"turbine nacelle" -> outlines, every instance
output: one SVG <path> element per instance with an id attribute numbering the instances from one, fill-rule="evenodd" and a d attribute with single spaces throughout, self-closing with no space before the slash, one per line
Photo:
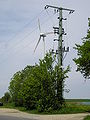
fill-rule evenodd
<path id="1" fill-rule="evenodd" d="M 40 33 L 41 38 L 42 37 L 46 37 L 46 34 L 42 33 Z"/>

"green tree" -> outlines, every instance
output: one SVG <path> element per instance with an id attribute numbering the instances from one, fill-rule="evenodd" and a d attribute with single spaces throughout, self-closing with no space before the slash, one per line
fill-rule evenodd
<path id="1" fill-rule="evenodd" d="M 25 70 L 20 71 L 15 73 L 11 79 L 10 85 L 9 86 L 9 90 L 12 100 L 15 104 L 15 106 L 23 106 L 25 101 L 24 100 L 24 95 L 22 95 L 22 90 L 25 88 L 23 87 L 25 80 L 26 82 L 28 78 L 29 80 L 29 76 L 30 77 L 33 66 L 28 66 L 23 69 Z M 27 90 L 27 85 L 26 88 Z"/>
<path id="2" fill-rule="evenodd" d="M 55 64 L 56 58 L 56 56 L 53 56 L 53 58 L 51 53 L 47 53 L 44 59 L 39 61 L 39 64 L 37 64 L 34 66 L 28 66 L 23 70 L 21 72 L 17 72 L 13 77 L 11 80 L 9 88 L 9 90 L 11 94 L 13 102 L 17 103 L 19 106 L 21 102 L 22 103 L 21 106 L 22 105 L 28 109 L 36 109 L 41 112 L 46 111 L 57 110 L 61 108 L 64 101 L 63 94 L 65 77 L 66 78 L 68 77 L 67 74 L 69 70 L 69 68 L 65 69 L 67 70 L 62 69 L 57 65 Z"/>
<path id="3" fill-rule="evenodd" d="M 16 72 L 11 79 L 10 86 L 9 85 L 9 90 L 12 100 L 15 104 L 15 106 L 18 106 L 24 104 L 22 102 L 22 98 L 20 98 L 19 92 L 20 92 L 23 81 L 23 79 L 21 77 L 21 72 L 19 71 L 20 72 Z"/>
<path id="4" fill-rule="evenodd" d="M 77 43 L 75 48 L 77 51 L 78 58 L 75 58 L 74 61 L 76 63 L 77 67 L 77 71 L 80 71 L 83 75 L 84 77 L 89 79 L 90 77 L 90 18 L 88 19 L 89 21 L 89 25 L 88 23 L 89 27 L 88 32 L 87 31 L 87 36 L 83 38 L 83 40 L 82 45 L 77 45 Z"/>
<path id="5" fill-rule="evenodd" d="M 6 92 L 2 98 L 1 97 L 2 102 L 6 103 L 10 102 L 11 99 L 10 94 L 9 92 Z"/>
<path id="6" fill-rule="evenodd" d="M 66 70 L 65 70 L 61 68 L 57 65 L 55 67 L 54 74 L 54 78 L 56 81 L 56 90 L 54 91 L 58 91 L 56 93 L 56 106 L 55 104 L 56 109 L 60 109 L 62 106 L 64 102 L 63 94 L 64 90 L 64 83 L 66 78 L 68 78 L 67 73 L 70 71 L 69 66 L 68 66 Z"/>

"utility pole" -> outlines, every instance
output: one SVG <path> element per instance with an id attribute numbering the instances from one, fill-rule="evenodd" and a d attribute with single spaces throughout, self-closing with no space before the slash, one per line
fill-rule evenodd
<path id="1" fill-rule="evenodd" d="M 67 20 L 65 19 L 67 18 L 64 19 L 62 13 L 64 11 L 69 11 L 69 14 L 74 12 L 75 11 L 70 9 L 59 7 L 48 5 L 47 6 L 46 4 L 45 9 L 52 8 L 57 12 L 59 13 L 59 18 L 58 16 L 59 22 L 59 28 L 55 27 L 54 28 L 54 33 L 59 35 L 57 42 L 58 40 L 58 48 L 56 52 L 56 54 L 58 54 L 57 58 L 58 60 L 58 64 L 61 68 L 63 64 L 63 54 L 64 52 L 68 52 L 69 50 L 69 46 L 66 51 L 64 46 L 63 48 L 62 42 L 63 43 L 62 37 L 64 37 L 62 36 L 67 34 L 64 32 L 64 29 L 62 25 L 63 20 Z M 55 40 L 54 39 L 54 41 L 55 41 Z M 53 51 L 54 51 L 54 50 L 53 49 Z"/>
<path id="2" fill-rule="evenodd" d="M 59 12 L 59 32 L 58 45 L 58 62 L 59 66 L 62 66 L 63 53 L 61 52 L 63 52 L 62 49 L 62 9 L 60 9 Z"/>
<path id="3" fill-rule="evenodd" d="M 68 20 L 66 18 L 64 19 L 63 16 L 63 11 L 69 11 L 69 14 L 74 12 L 75 11 L 70 9 L 59 7 L 48 5 L 47 6 L 46 4 L 45 9 L 52 8 L 53 8 L 55 12 L 59 13 L 59 18 L 58 16 L 59 22 L 59 27 L 53 27 L 54 29 L 54 34 L 58 34 L 58 38 L 56 39 L 54 39 L 54 41 L 58 41 L 58 47 L 55 53 L 53 49 L 52 52 L 56 54 L 57 54 L 58 65 L 61 71 L 61 79 L 59 79 L 57 78 L 56 86 L 57 86 L 56 92 L 57 98 L 55 98 L 59 101 L 60 101 L 61 106 L 63 103 L 63 99 L 64 101 L 63 96 L 63 82 L 64 84 L 62 75 L 63 69 L 62 70 L 63 62 L 63 58 L 64 52 L 68 52 L 69 51 L 69 47 L 65 48 L 65 46 L 63 46 L 63 35 L 67 35 L 66 34 L 63 27 L 63 20 L 64 20 Z"/>

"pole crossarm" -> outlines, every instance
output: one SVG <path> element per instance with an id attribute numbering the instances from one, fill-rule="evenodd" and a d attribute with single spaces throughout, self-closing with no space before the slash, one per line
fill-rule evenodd
<path id="1" fill-rule="evenodd" d="M 64 31 L 63 24 L 63 20 L 67 20 L 67 18 L 63 18 L 63 13 L 66 11 L 70 12 L 68 13 L 70 14 L 74 12 L 75 10 L 65 8 L 53 6 L 51 5 L 47 5 L 46 4 L 45 9 L 51 8 L 54 9 L 54 12 L 60 15 L 58 15 L 58 20 L 59 24 L 58 22 L 58 27 L 53 27 L 54 31 L 54 34 L 58 36 L 53 40 L 58 42 L 56 51 L 54 53 L 54 48 L 52 49 L 52 53 L 55 54 L 56 54 L 57 58 L 58 63 L 57 61 L 57 63 L 59 67 L 59 68 L 61 71 L 61 79 L 58 79 L 57 84 L 56 82 L 57 87 L 57 91 L 58 99 L 60 98 L 61 102 L 63 99 L 63 86 L 64 82 L 63 84 L 64 81 L 63 76 L 62 72 L 63 74 L 63 61 L 65 58 L 67 54 L 68 51 L 69 53 L 69 47 L 66 48 L 63 43 L 64 39 L 63 41 L 63 35 L 66 35 L 66 32 Z M 66 52 L 65 54 L 64 56 L 64 52 Z"/>
<path id="2" fill-rule="evenodd" d="M 63 16 L 63 9 L 65 11 L 69 11 L 69 14 L 73 13 L 75 10 L 70 9 L 61 7 L 54 6 L 50 5 L 46 5 L 45 8 L 46 9 L 51 8 L 55 10 L 55 12 L 59 13 L 59 18 L 58 16 L 59 22 L 59 27 L 53 27 L 54 29 L 54 34 L 58 34 L 58 39 L 54 39 L 54 41 L 58 41 L 58 49 L 56 51 L 58 63 L 59 66 L 63 66 L 63 60 L 64 52 L 68 52 L 69 50 L 69 46 L 66 50 L 64 46 L 63 48 L 63 35 L 67 35 L 66 34 L 63 27 L 63 20 L 67 20 L 67 18 L 64 19 Z"/>
<path id="3" fill-rule="evenodd" d="M 60 10 L 63 10 L 70 11 L 72 14 L 75 10 L 65 8 L 59 7 L 48 5 L 46 5 L 45 8 L 46 9 L 50 7 L 53 8 Z"/>

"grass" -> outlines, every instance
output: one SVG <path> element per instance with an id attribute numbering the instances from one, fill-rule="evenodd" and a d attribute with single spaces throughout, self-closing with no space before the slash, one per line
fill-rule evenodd
<path id="1" fill-rule="evenodd" d="M 90 102 L 90 99 L 65 99 L 66 102 Z"/>
<path id="2" fill-rule="evenodd" d="M 90 112 L 90 105 L 83 105 L 78 103 L 82 101 L 83 102 L 89 101 L 87 100 L 83 101 L 85 100 L 78 100 L 74 99 L 76 100 L 66 100 L 66 105 L 64 106 L 63 107 L 61 110 L 54 111 L 46 112 L 41 113 L 36 110 L 27 110 L 23 107 L 15 107 L 14 104 L 10 103 L 6 104 L 3 105 L 5 106 L 0 107 L 1 108 L 6 108 L 17 109 L 21 111 L 27 112 L 33 114 L 67 114 L 80 113 Z"/>
<path id="3" fill-rule="evenodd" d="M 84 120 L 90 120 L 90 116 L 89 115 L 85 117 Z"/>
<path id="4" fill-rule="evenodd" d="M 16 106 L 12 103 L 4 103 L 4 105 L 2 106 L 0 106 L 0 108 L 4 108 L 15 109 L 22 111 L 26 111 L 27 110 L 23 107 L 14 107 Z"/>

